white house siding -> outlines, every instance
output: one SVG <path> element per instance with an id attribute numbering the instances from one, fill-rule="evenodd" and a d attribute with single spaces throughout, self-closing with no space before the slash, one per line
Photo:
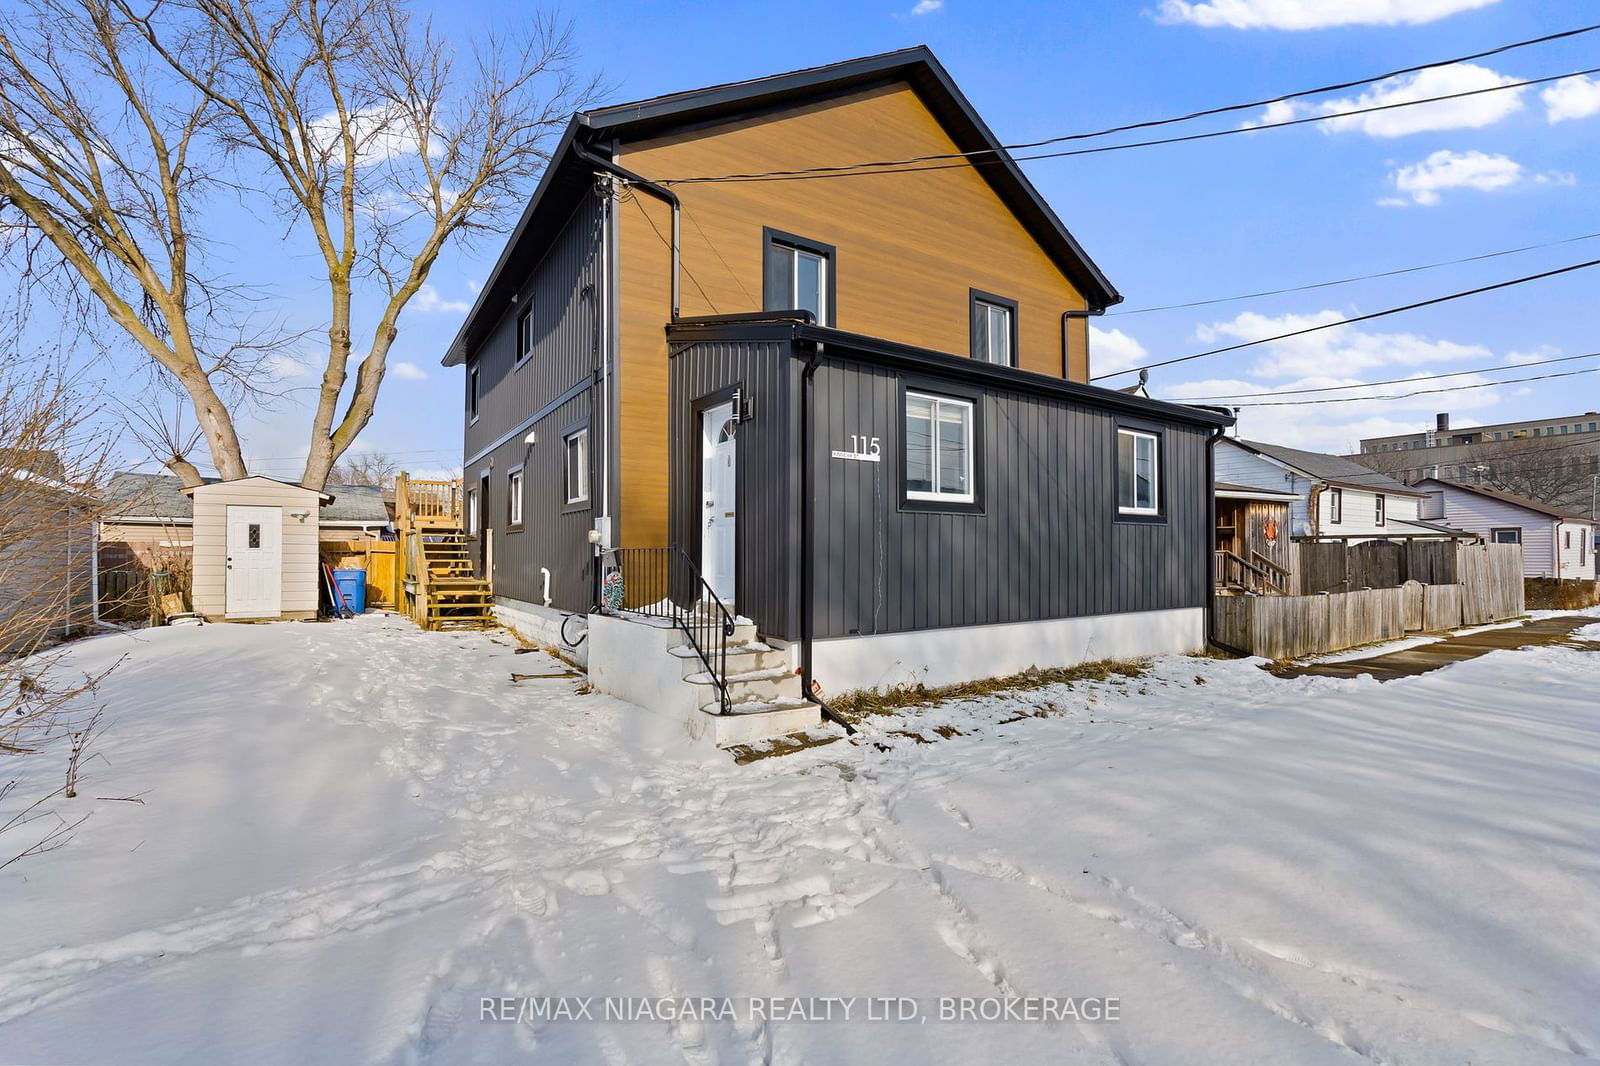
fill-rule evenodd
<path id="1" fill-rule="evenodd" d="M 1438 517 L 1444 524 L 1491 539 L 1493 529 L 1518 528 L 1522 530 L 1524 573 L 1526 577 L 1557 577 L 1554 533 L 1557 521 L 1550 516 L 1507 501 L 1484 496 L 1433 480 L 1426 480 L 1418 484 L 1419 491 L 1427 491 L 1443 506 Z"/>
<path id="2" fill-rule="evenodd" d="M 1592 545 L 1593 529 L 1586 522 L 1562 521 L 1556 524 L 1557 552 L 1559 563 L 1559 577 L 1566 580 L 1582 579 L 1593 580 L 1597 574 Z"/>
<path id="3" fill-rule="evenodd" d="M 319 527 L 320 495 L 304 488 L 257 477 L 201 486 L 194 490 L 192 585 L 193 609 L 210 619 L 224 620 L 226 611 L 226 510 L 229 505 L 280 507 L 283 515 L 282 536 L 281 616 L 287 618 L 315 617 L 318 606 Z M 303 521 L 293 517 L 294 513 L 309 512 Z"/>
<path id="4" fill-rule="evenodd" d="M 1293 473 L 1224 439 L 1215 448 L 1215 481 L 1297 494 L 1290 507 L 1291 529 L 1293 535 L 1308 535 L 1311 531 L 1307 501 L 1310 487 L 1314 482 Z"/>
<path id="5" fill-rule="evenodd" d="M 1337 486 L 1342 493 L 1341 521 L 1333 522 L 1333 487 L 1324 487 L 1319 495 L 1318 506 L 1321 534 L 1327 536 L 1365 536 L 1380 537 L 1397 535 L 1397 531 L 1390 523 L 1396 520 L 1416 520 L 1418 516 L 1418 497 L 1385 494 L 1385 525 L 1381 526 L 1376 523 L 1376 498 L 1378 493 L 1349 487 Z"/>

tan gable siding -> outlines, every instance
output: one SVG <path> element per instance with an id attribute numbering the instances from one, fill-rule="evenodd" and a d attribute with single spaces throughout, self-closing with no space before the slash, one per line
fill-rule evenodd
<path id="1" fill-rule="evenodd" d="M 682 313 L 687 316 L 761 310 L 763 226 L 836 246 L 836 322 L 838 328 L 965 356 L 970 349 L 969 290 L 989 291 L 1018 301 L 1019 364 L 1026 370 L 1062 377 L 1061 314 L 1085 306 L 1085 301 L 973 167 L 910 174 L 799 181 L 681 185 L 674 190 L 682 199 Z M 802 167 L 827 163 L 951 153 L 957 148 L 909 87 L 901 83 L 862 91 L 783 113 L 623 146 L 617 156 L 619 164 L 652 179 Z M 619 205 L 622 540 L 628 546 L 667 543 L 667 355 L 663 329 L 670 310 L 670 212 L 661 202 L 636 193 Z M 1086 381 L 1087 367 L 1080 353 L 1067 377 Z M 1083 353 L 1086 325 L 1076 321 L 1073 351 Z"/>
<path id="2" fill-rule="evenodd" d="M 194 610 L 209 618 L 223 620 L 226 612 L 226 510 L 228 505 L 279 507 L 282 511 L 282 574 L 280 610 L 283 617 L 314 617 L 318 607 L 320 497 L 310 490 L 261 478 L 249 478 L 203 486 L 193 491 L 194 505 L 191 592 Z M 310 511 L 304 522 L 293 518 L 294 512 Z"/>

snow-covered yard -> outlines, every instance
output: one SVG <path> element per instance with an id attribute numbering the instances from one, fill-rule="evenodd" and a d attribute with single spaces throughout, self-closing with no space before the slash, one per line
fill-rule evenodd
<path id="1" fill-rule="evenodd" d="M 101 690 L 111 723 L 74 809 L 95 811 L 68 847 L 0 872 L 0 1063 L 686 1062 L 1561 1063 L 1600 1054 L 1600 654 L 1557 646 L 1500 653 L 1402 681 L 1277 679 L 1248 663 L 1166 658 L 1142 678 L 1043 689 L 925 711 L 914 727 L 954 726 L 961 734 L 932 744 L 896 734 L 908 721 L 874 721 L 875 743 L 837 743 L 743 766 L 693 750 L 675 725 L 559 678 L 509 679 L 558 667 L 489 634 L 426 634 L 397 619 L 369 616 L 348 624 L 209 627 L 101 637 L 76 646 L 68 662 L 87 672 L 128 656 Z M 673 1021 L 521 1023 L 481 1019 L 484 997 L 912 997 L 916 1021 L 846 1021 Z M 1120 1021 L 941 1022 L 940 996 L 1117 997 Z"/>

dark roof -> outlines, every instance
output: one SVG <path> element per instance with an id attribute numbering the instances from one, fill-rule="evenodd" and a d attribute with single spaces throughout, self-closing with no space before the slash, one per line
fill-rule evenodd
<path id="1" fill-rule="evenodd" d="M 1214 490 L 1217 495 L 1244 494 L 1263 496 L 1278 497 L 1286 501 L 1297 498 L 1295 493 L 1246 485 L 1217 481 L 1214 485 Z"/>
<path id="2" fill-rule="evenodd" d="M 656 136 L 670 130 L 711 124 L 756 112 L 795 106 L 866 87 L 903 81 L 912 87 L 961 152 L 993 152 L 973 164 L 1061 270 L 1085 293 L 1090 309 L 1102 309 L 1121 302 L 1121 296 L 1042 197 L 926 45 L 738 82 L 717 85 L 574 114 L 539 184 L 442 363 L 455 366 L 500 316 L 484 309 L 503 309 L 526 270 L 532 268 L 542 247 L 558 231 L 581 195 L 592 187 L 592 168 L 576 157 L 576 142 L 609 159 L 611 142 Z M 667 179 L 691 175 L 650 175 L 644 178 Z M 818 159 L 819 166 L 840 161 Z"/>
<path id="3" fill-rule="evenodd" d="M 1342 456 L 1313 452 L 1270 443 L 1228 438 L 1230 442 L 1249 450 L 1279 461 L 1317 480 L 1375 491 L 1405 495 L 1424 495 L 1396 480 Z"/>
<path id="4" fill-rule="evenodd" d="M 1590 516 L 1575 512 L 1561 509 L 1521 496 L 1493 489 L 1480 485 L 1468 484 L 1453 480 L 1441 478 L 1428 478 L 1418 483 L 1418 486 L 1430 483 L 1437 483 L 1446 486 L 1510 504 L 1554 518 L 1583 521 L 1591 521 Z"/>
<path id="5" fill-rule="evenodd" d="M 108 516 L 189 521 L 193 515 L 192 500 L 177 477 L 172 475 L 119 472 L 112 476 L 102 494 Z M 376 486 L 328 484 L 324 493 L 333 496 L 332 502 L 324 504 L 320 512 L 321 522 L 358 522 L 382 526 L 390 520 L 384 502 L 384 490 Z M 217 484 L 221 479 L 204 477 L 203 484 Z"/>

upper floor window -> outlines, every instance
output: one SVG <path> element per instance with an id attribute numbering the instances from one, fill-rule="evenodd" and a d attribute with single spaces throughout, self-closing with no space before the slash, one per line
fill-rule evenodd
<path id="1" fill-rule="evenodd" d="M 533 347 L 533 332 L 532 315 L 533 309 L 531 305 L 522 309 L 517 320 L 516 343 L 516 356 L 515 363 L 519 366 L 532 355 Z"/>
<path id="2" fill-rule="evenodd" d="M 1118 512 L 1125 515 L 1159 515 L 1159 489 L 1160 439 L 1155 433 L 1119 428 L 1117 434 L 1117 490 Z"/>
<path id="3" fill-rule="evenodd" d="M 1336 487 L 1329 490 L 1329 506 L 1330 524 L 1338 524 L 1342 522 L 1342 489 Z"/>
<path id="4" fill-rule="evenodd" d="M 807 310 L 819 324 L 834 325 L 834 275 L 836 252 L 832 246 L 770 229 L 764 231 L 765 249 L 764 310 Z"/>
<path id="5" fill-rule="evenodd" d="M 1002 297 L 972 289 L 970 300 L 971 354 L 973 358 L 1006 366 L 1016 366 L 1016 302 Z"/>
<path id="6" fill-rule="evenodd" d="M 905 398 L 904 491 L 907 500 L 962 504 L 975 504 L 974 468 L 975 406 L 970 400 L 906 391 Z"/>
<path id="7" fill-rule="evenodd" d="M 479 416 L 480 384 L 479 369 L 475 366 L 468 370 L 468 413 L 469 421 L 476 421 Z"/>
<path id="8" fill-rule="evenodd" d="M 1374 511 L 1374 520 L 1376 526 L 1384 526 L 1386 523 L 1386 496 L 1379 494 L 1375 496 Z"/>

